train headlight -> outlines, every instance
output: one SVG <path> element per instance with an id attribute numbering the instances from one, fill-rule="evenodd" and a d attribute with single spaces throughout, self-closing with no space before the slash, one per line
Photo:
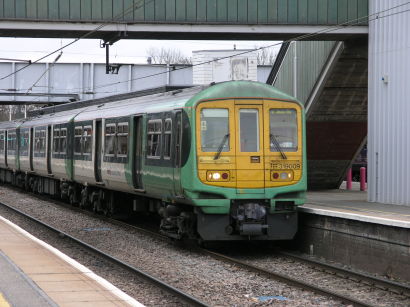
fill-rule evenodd
<path id="1" fill-rule="evenodd" d="M 207 174 L 207 180 L 210 181 L 229 181 L 230 176 L 229 171 L 208 171 Z"/>
<path id="2" fill-rule="evenodd" d="M 292 170 L 285 170 L 287 171 L 279 170 L 275 170 L 271 172 L 271 180 L 274 181 L 289 181 L 293 180 L 293 177 L 294 175 Z"/>
<path id="3" fill-rule="evenodd" d="M 280 174 L 280 178 L 281 180 L 285 180 L 289 178 L 288 176 L 291 175 L 285 172 L 283 172 Z"/>

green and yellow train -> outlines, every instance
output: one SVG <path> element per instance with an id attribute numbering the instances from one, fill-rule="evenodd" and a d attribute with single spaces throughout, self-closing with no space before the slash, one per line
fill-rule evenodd
<path id="1" fill-rule="evenodd" d="M 64 198 L 75 204 L 108 214 L 120 209 L 129 211 L 158 213 L 162 217 L 160 227 L 162 232 L 174 238 L 191 238 L 207 241 L 236 240 L 284 240 L 293 238 L 297 229 L 297 206 L 303 204 L 305 199 L 306 182 L 305 120 L 303 106 L 293 98 L 266 84 L 244 81 L 234 81 L 113 101 L 34 117 L 26 120 L 0 123 L 0 180 L 18 185 L 28 190 Z"/>

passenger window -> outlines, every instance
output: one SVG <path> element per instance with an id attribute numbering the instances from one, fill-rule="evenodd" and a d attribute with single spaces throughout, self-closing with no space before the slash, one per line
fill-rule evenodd
<path id="1" fill-rule="evenodd" d="M 171 153 L 171 146 L 172 128 L 172 120 L 169 118 L 165 120 L 164 135 L 164 159 L 170 159 Z"/>
<path id="2" fill-rule="evenodd" d="M 115 143 L 116 125 L 114 124 L 107 124 L 105 130 L 105 155 L 110 156 L 114 156 L 115 152 Z"/>
<path id="3" fill-rule="evenodd" d="M 55 128 L 54 127 L 53 134 L 53 153 L 59 153 L 60 151 L 60 130 Z"/>
<path id="4" fill-rule="evenodd" d="M 8 134 L 8 138 L 7 143 L 8 147 L 8 151 L 14 151 L 15 149 L 16 140 L 15 142 L 16 134 L 17 133 L 9 131 Z"/>
<path id="5" fill-rule="evenodd" d="M 123 157 L 127 156 L 128 150 L 128 123 L 118 123 L 117 130 L 117 156 L 122 157 Z"/>
<path id="6" fill-rule="evenodd" d="M 67 148 L 67 130 L 66 128 L 62 128 L 60 131 L 60 153 L 62 154 L 66 154 Z"/>
<path id="7" fill-rule="evenodd" d="M 148 121 L 147 143 L 147 157 L 150 158 L 159 159 L 161 155 L 160 147 L 161 141 L 162 125 L 162 121 L 163 120 L 160 119 L 156 120 L 152 120 Z"/>
<path id="8" fill-rule="evenodd" d="M 41 152 L 40 151 L 40 133 L 36 128 L 35 132 L 34 145 L 34 151 L 37 153 Z"/>
<path id="9" fill-rule="evenodd" d="M 36 154 L 40 154 L 41 157 L 44 153 L 45 155 L 45 146 L 46 130 L 43 128 L 37 128 L 35 129 L 34 138 L 34 151 Z"/>
<path id="10" fill-rule="evenodd" d="M 92 151 L 92 127 L 90 126 L 85 126 L 83 130 L 83 151 L 84 155 L 90 155 Z"/>
<path id="11" fill-rule="evenodd" d="M 22 129 L 20 135 L 20 155 L 23 156 L 28 156 L 28 152 L 29 136 L 29 130 L 27 129 Z"/>
<path id="12" fill-rule="evenodd" d="M 74 137 L 74 154 L 81 155 L 82 153 L 81 147 L 82 142 L 81 137 L 82 139 L 82 126 L 77 126 L 76 128 L 75 126 Z"/>
<path id="13" fill-rule="evenodd" d="M 2 154 L 4 153 L 5 145 L 5 132 L 3 131 L 1 132 L 0 133 L 0 153 Z"/>
<path id="14" fill-rule="evenodd" d="M 45 153 L 46 141 L 46 130 L 44 129 L 43 128 L 40 132 L 40 153 Z"/>

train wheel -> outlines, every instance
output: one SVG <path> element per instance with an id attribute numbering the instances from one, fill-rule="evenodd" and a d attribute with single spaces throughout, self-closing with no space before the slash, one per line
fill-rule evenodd
<path id="1" fill-rule="evenodd" d="M 71 193 L 69 197 L 69 202 L 71 206 L 75 206 L 76 204 L 76 198 L 74 194 L 75 193 Z"/>
<path id="2" fill-rule="evenodd" d="M 88 207 L 89 205 L 89 201 L 88 196 L 89 198 L 88 189 L 89 188 L 85 187 L 81 190 L 81 199 L 79 205 L 80 208 L 84 209 Z"/>
<path id="3" fill-rule="evenodd" d="M 100 211 L 100 204 L 98 199 L 94 199 L 96 200 L 93 200 L 92 205 L 92 211 L 95 213 L 99 213 Z"/>
<path id="4" fill-rule="evenodd" d="M 103 210 L 102 211 L 103 215 L 108 217 L 111 216 L 111 212 L 107 206 L 104 206 Z"/>
<path id="5" fill-rule="evenodd" d="M 102 204 L 103 210 L 103 214 L 108 217 L 108 216 L 112 216 L 114 212 L 114 199 L 115 194 L 112 192 L 108 192 L 108 194 L 106 198 L 104 199 L 104 203 Z"/>

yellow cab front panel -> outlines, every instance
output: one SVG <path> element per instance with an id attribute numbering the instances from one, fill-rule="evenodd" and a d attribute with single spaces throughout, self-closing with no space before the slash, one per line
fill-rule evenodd
<path id="1" fill-rule="evenodd" d="M 231 100 L 211 101 L 203 102 L 198 105 L 196 112 L 196 129 L 198 168 L 199 178 L 203 183 L 214 186 L 236 188 L 238 193 L 243 193 L 245 189 L 250 189 L 246 193 L 264 193 L 266 188 L 277 187 L 293 184 L 299 181 L 302 176 L 302 119 L 301 108 L 297 103 L 293 103 L 264 99 L 229 99 Z"/>

